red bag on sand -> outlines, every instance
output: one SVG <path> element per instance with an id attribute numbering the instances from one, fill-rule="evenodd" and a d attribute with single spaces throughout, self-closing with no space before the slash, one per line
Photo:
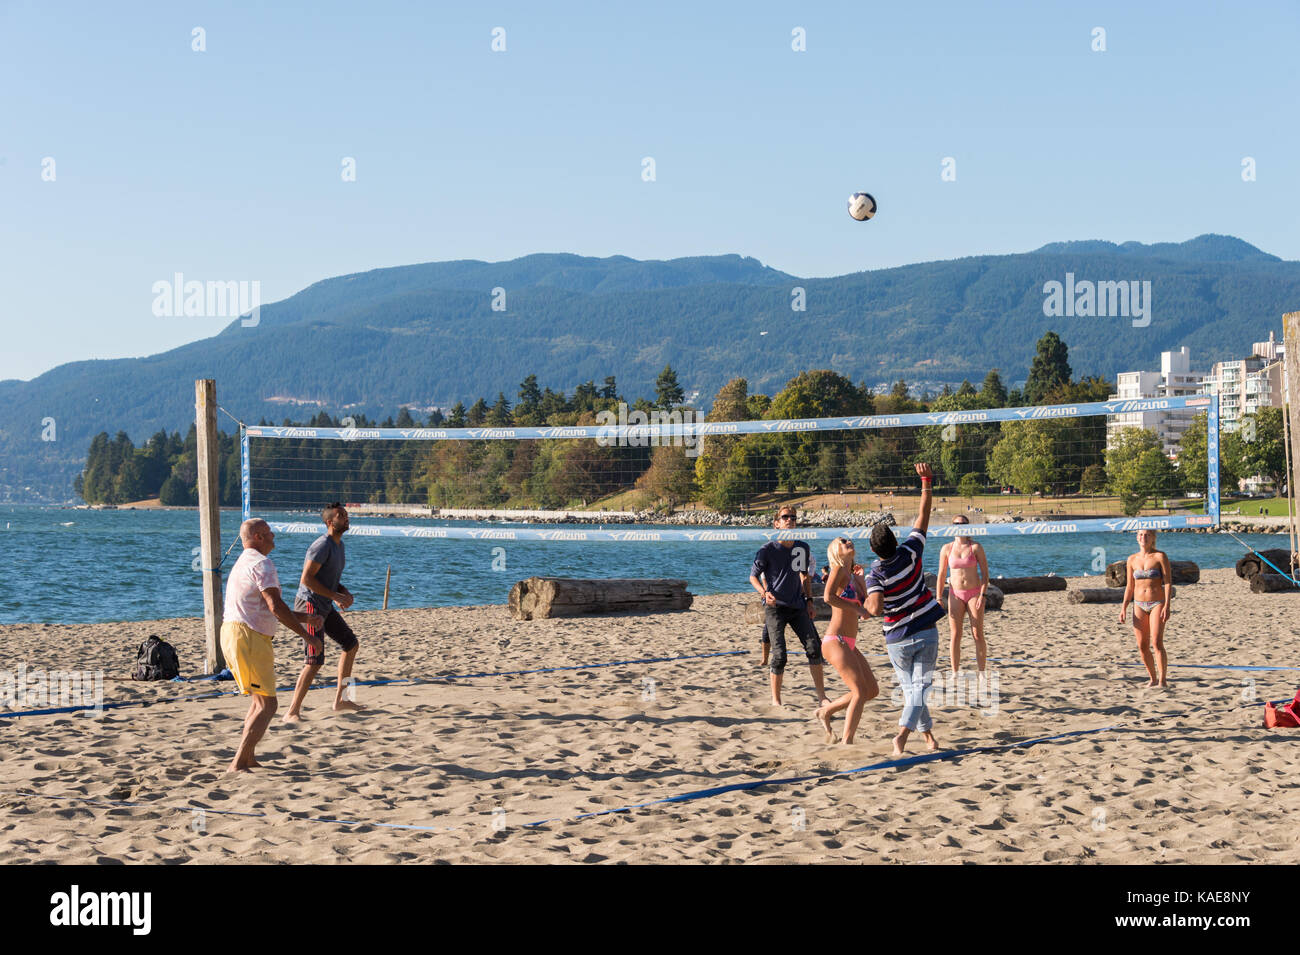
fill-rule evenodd
<path id="1" fill-rule="evenodd" d="M 1275 707 L 1273 703 L 1267 702 L 1265 708 L 1265 728 L 1293 728 L 1300 727 L 1300 716 L 1297 712 L 1300 707 L 1300 690 L 1295 699 L 1285 704 Z"/>

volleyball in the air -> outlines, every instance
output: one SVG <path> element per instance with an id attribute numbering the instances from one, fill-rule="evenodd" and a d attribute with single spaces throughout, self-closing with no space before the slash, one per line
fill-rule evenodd
<path id="1" fill-rule="evenodd" d="M 852 218 L 859 221 L 864 221 L 870 219 L 876 214 L 877 206 L 875 199 L 869 193 L 859 192 L 851 195 L 848 204 L 848 211 Z"/>

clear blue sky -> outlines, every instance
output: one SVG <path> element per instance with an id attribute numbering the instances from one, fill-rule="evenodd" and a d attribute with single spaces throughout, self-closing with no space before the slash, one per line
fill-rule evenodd
<path id="1" fill-rule="evenodd" d="M 1233 234 L 1286 259 L 1300 259 L 1300 132 L 1295 121 L 1300 79 L 1294 67 L 1300 20 L 1297 3 L 967 3 L 582 3 L 0 3 L 0 378 L 29 378 L 65 361 L 150 354 L 216 333 L 227 320 L 154 317 L 151 285 L 180 271 L 193 280 L 260 280 L 263 303 L 281 299 L 322 278 L 379 267 L 460 258 L 503 260 L 542 250 L 652 258 L 738 252 L 800 276 L 822 276 L 968 255 L 1025 251 L 1058 239 L 1180 241 L 1205 232 Z M 881 215 L 860 225 L 844 213 L 850 191 L 875 193 Z M 342 157 L 356 157 L 357 182 L 340 180 Z M 1242 157 L 1255 157 L 1258 181 L 1242 182 Z M 941 159 L 955 157 L 957 181 L 941 182 Z M 1093 27 L 1105 28 L 1107 52 L 1091 51 Z M 492 28 L 506 29 L 506 52 L 491 51 Z M 793 28 L 805 28 L 807 52 L 791 50 Z M 657 181 L 641 180 L 644 156 L 655 158 Z M 205 29 L 206 53 L 192 51 L 192 28 Z M 56 181 L 41 181 L 43 158 L 54 157 Z"/>

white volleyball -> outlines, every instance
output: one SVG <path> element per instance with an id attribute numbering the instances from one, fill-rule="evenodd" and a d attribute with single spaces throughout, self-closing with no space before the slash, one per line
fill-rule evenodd
<path id="1" fill-rule="evenodd" d="M 876 201 L 870 194 L 863 192 L 853 193 L 848 202 L 848 211 L 851 217 L 859 221 L 864 221 L 870 219 L 876 214 L 877 208 Z"/>

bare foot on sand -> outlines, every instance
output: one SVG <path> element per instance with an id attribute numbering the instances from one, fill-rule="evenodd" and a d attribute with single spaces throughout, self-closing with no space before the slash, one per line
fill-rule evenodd
<path id="1" fill-rule="evenodd" d="M 366 708 L 362 705 L 346 700 L 342 700 L 335 703 L 333 709 L 336 711 L 359 711 Z"/>
<path id="2" fill-rule="evenodd" d="M 825 701 L 817 708 L 816 717 L 823 727 L 826 733 L 826 743 L 832 743 L 835 741 L 835 736 L 829 716 L 826 712 L 829 701 Z"/>
<path id="3" fill-rule="evenodd" d="M 896 757 L 904 755 L 904 751 L 905 737 L 901 735 L 894 737 L 892 753 Z"/>
<path id="4" fill-rule="evenodd" d="M 928 751 L 937 751 L 939 747 L 937 741 L 932 733 L 928 732 L 923 734 L 926 741 Z"/>
<path id="5" fill-rule="evenodd" d="M 295 713 L 289 712 L 282 719 L 282 723 L 295 723 L 301 721 L 303 718 L 300 713 Z"/>

